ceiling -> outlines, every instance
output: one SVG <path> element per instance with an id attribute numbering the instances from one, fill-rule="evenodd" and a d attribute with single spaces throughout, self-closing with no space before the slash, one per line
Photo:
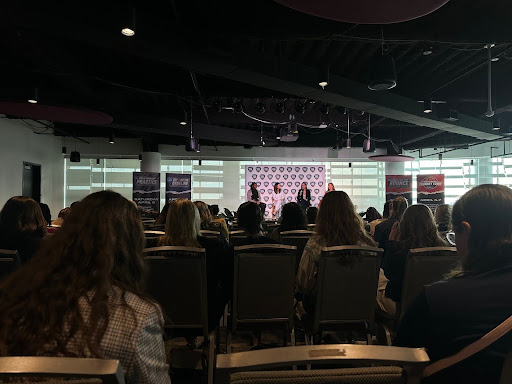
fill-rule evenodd
<path id="1" fill-rule="evenodd" d="M 112 116 L 114 122 L 98 126 L 53 122 L 54 134 L 81 137 L 109 136 L 113 131 L 117 137 L 141 138 L 149 147 L 160 143 L 182 145 L 190 132 L 190 120 L 192 116 L 194 135 L 205 145 L 258 145 L 262 138 L 268 146 L 332 147 L 336 142 L 351 136 L 353 146 L 361 146 L 367 132 L 370 115 L 371 133 L 377 147 L 402 147 L 406 149 L 462 146 L 508 134 L 512 121 L 512 33 L 509 17 L 512 11 L 512 3 L 495 0 L 484 2 L 453 0 L 431 14 L 407 22 L 383 25 L 352 24 L 323 19 L 296 11 L 270 0 L 208 2 L 193 0 L 168 2 L 80 1 L 52 6 L 45 2 L 11 2 L 4 4 L 0 26 L 0 101 L 25 101 L 36 86 L 40 104 L 72 106 L 100 111 Z M 383 52 L 394 57 L 398 82 L 391 91 L 369 91 L 366 85 L 371 62 Z M 502 130 L 492 131 L 492 120 L 485 117 L 487 106 L 487 51 L 484 44 L 496 43 L 491 55 L 500 59 L 492 64 L 492 103 Z M 287 127 L 290 118 L 295 122 L 300 137 L 294 142 L 279 142 L 280 127 Z M 136 11 L 135 37 L 125 37 L 119 31 L 130 22 L 133 7 Z M 317 73 L 326 66 L 330 68 L 329 84 L 323 91 L 318 85 Z M 434 104 L 434 114 L 425 114 L 419 101 L 427 97 L 446 104 Z M 441 116 L 449 110 L 457 110 L 458 121 L 448 121 Z M 237 101 L 243 106 L 243 113 L 232 109 Z M 179 125 L 186 110 L 189 125 Z M 37 121 L 24 119 L 28 125 L 40 126 Z M 423 55 L 424 48 L 431 48 L 433 54 Z M 304 105 L 305 112 L 295 109 L 299 103 Z M 259 102 L 265 106 L 265 112 L 257 108 Z"/>

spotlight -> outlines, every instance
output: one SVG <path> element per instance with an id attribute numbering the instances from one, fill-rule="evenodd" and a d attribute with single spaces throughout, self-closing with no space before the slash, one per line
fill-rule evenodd
<path id="1" fill-rule="evenodd" d="M 319 109 L 321 113 L 325 115 L 329 114 L 330 109 L 329 105 L 324 103 L 324 105 L 323 103 Z"/>
<path id="2" fill-rule="evenodd" d="M 258 113 L 262 114 L 265 113 L 266 109 L 265 104 L 262 102 L 258 102 L 256 105 L 256 109 Z"/>
<path id="3" fill-rule="evenodd" d="M 213 110 L 218 113 L 220 113 L 222 110 L 222 104 L 221 100 L 217 100 L 213 102 Z"/>
<path id="4" fill-rule="evenodd" d="M 67 153 L 67 148 L 68 147 L 64 146 L 63 145 L 61 153 L 63 154 L 63 155 Z"/>
<path id="5" fill-rule="evenodd" d="M 422 51 L 422 55 L 427 56 L 432 54 L 433 52 L 432 46 L 425 46 Z"/>
<path id="6" fill-rule="evenodd" d="M 497 56 L 493 57 L 491 60 L 492 62 L 496 62 L 499 61 L 499 57 Z"/>
<path id="7" fill-rule="evenodd" d="M 304 102 L 303 102 L 300 101 L 295 104 L 295 111 L 299 114 L 304 114 L 306 109 L 306 106 Z"/>
<path id="8" fill-rule="evenodd" d="M 132 12 L 132 16 L 131 20 L 128 24 L 128 25 L 123 28 L 122 28 L 121 32 L 124 36 L 131 37 L 135 35 L 135 9 L 133 9 Z"/>
<path id="9" fill-rule="evenodd" d="M 351 139 L 349 138 L 347 138 L 346 143 L 346 148 L 349 149 L 351 148 Z"/>
<path id="10" fill-rule="evenodd" d="M 72 151 L 70 155 L 70 162 L 80 162 L 80 152 L 76 151 Z"/>
<path id="11" fill-rule="evenodd" d="M 114 144 L 115 143 L 115 139 L 113 131 L 109 136 L 109 142 L 110 144 Z"/>
<path id="12" fill-rule="evenodd" d="M 186 139 L 186 146 L 185 148 L 187 152 L 200 152 L 200 144 L 198 139 L 193 137 L 191 137 Z"/>
<path id="13" fill-rule="evenodd" d="M 99 165 L 100 165 L 100 160 L 98 157 L 96 160 L 96 164 Z"/>
<path id="14" fill-rule="evenodd" d="M 431 113 L 432 111 L 432 99 L 430 97 L 426 97 L 423 102 L 424 112 L 425 113 Z"/>
<path id="15" fill-rule="evenodd" d="M 366 153 L 370 153 L 375 152 L 375 144 L 373 140 L 369 139 L 365 139 L 363 142 L 363 152 Z"/>
<path id="16" fill-rule="evenodd" d="M 441 152 L 438 156 L 439 161 L 442 161 L 443 156 Z"/>
<path id="17" fill-rule="evenodd" d="M 280 114 L 283 113 L 284 113 L 285 107 L 284 109 L 284 104 L 281 102 L 277 102 L 279 103 L 276 103 L 275 107 L 275 111 Z"/>
<path id="18" fill-rule="evenodd" d="M 368 87 L 371 90 L 379 91 L 393 89 L 397 84 L 397 79 L 395 66 L 393 57 L 389 55 L 380 55 L 375 59 L 374 59 L 370 65 L 370 74 L 369 78 Z"/>
<path id="19" fill-rule="evenodd" d="M 142 154 L 139 154 L 138 158 L 140 162 L 141 160 L 142 162 Z"/>
<path id="20" fill-rule="evenodd" d="M 329 83 L 329 66 L 327 65 L 325 65 L 319 70 L 318 75 L 318 83 L 322 88 L 323 90 Z"/>
<path id="21" fill-rule="evenodd" d="M 180 122 L 180 125 L 187 125 L 187 120 L 188 120 L 187 116 L 187 112 L 185 110 L 183 113 L 183 117 Z"/>
<path id="22" fill-rule="evenodd" d="M 234 112 L 238 113 L 242 113 L 244 108 L 242 100 L 237 100 L 234 104 L 233 106 Z"/>
<path id="23" fill-rule="evenodd" d="M 493 122 L 493 126 L 492 130 L 500 130 L 501 126 L 500 128 L 500 119 L 498 118 L 499 119 L 494 119 Z"/>
<path id="24" fill-rule="evenodd" d="M 32 104 L 37 104 L 38 102 L 38 88 L 34 88 L 34 89 L 31 96 L 29 97 L 27 101 Z"/>

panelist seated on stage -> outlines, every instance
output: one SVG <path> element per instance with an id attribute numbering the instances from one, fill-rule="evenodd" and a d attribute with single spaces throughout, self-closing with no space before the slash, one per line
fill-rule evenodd
<path id="1" fill-rule="evenodd" d="M 244 239 L 237 239 L 237 245 L 264 244 L 274 244 L 276 241 L 264 236 L 262 227 L 263 215 L 261 209 L 259 209 L 258 205 L 253 202 L 247 202 L 240 205 L 237 212 L 238 226 L 244 231 L 243 236 L 247 237 Z"/>
<path id="2" fill-rule="evenodd" d="M 266 204 L 260 201 L 260 194 L 257 188 L 257 184 L 258 183 L 255 182 L 251 183 L 251 187 L 248 191 L 246 197 L 247 202 L 252 202 L 258 205 L 261 210 L 263 213 L 265 212 Z"/>

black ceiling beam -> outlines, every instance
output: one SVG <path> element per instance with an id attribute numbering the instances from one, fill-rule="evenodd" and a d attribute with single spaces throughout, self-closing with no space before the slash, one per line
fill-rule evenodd
<path id="1" fill-rule="evenodd" d="M 437 130 L 439 131 L 434 131 L 424 135 L 418 136 L 414 138 L 400 142 L 402 146 L 407 146 L 413 143 L 434 137 L 445 132 Z"/>

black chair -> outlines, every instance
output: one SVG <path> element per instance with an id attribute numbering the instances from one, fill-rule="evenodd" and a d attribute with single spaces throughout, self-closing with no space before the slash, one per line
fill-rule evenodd
<path id="1" fill-rule="evenodd" d="M 215 364 L 216 330 L 209 332 L 207 294 L 206 252 L 204 248 L 197 248 L 170 246 L 162 247 L 148 248 L 144 250 L 150 271 L 148 282 L 148 291 L 160 304 L 168 319 L 165 323 L 165 328 L 177 331 L 196 331 L 204 336 L 205 340 L 209 340 L 208 367 L 208 383 L 211 384 L 213 379 L 213 368 Z"/>
<path id="2" fill-rule="evenodd" d="M 298 269 L 302 255 L 304 251 L 306 245 L 309 240 L 315 233 L 311 231 L 301 230 L 296 230 L 294 231 L 289 231 L 281 232 L 280 237 L 281 243 L 284 244 L 294 246 L 297 248 L 296 259 L 296 265 L 295 263 L 296 270 L 296 274 Z"/>
<path id="3" fill-rule="evenodd" d="M 152 247 L 156 247 L 161 236 L 165 235 L 165 231 L 147 230 L 145 232 L 144 230 L 145 242 L 145 247 L 148 248 Z"/>
<path id="4" fill-rule="evenodd" d="M 295 342 L 293 328 L 295 276 L 295 258 L 296 248 L 291 246 L 275 244 L 258 244 L 235 247 L 233 299 L 231 318 L 231 324 L 227 331 L 227 352 L 231 353 L 231 333 L 238 329 L 253 330 L 281 329 L 283 333 L 283 344 L 287 345 L 290 332 L 292 346 Z"/>
<path id="5" fill-rule="evenodd" d="M 34 381 L 41 382 L 39 378 L 54 378 L 47 382 L 58 383 L 65 383 L 67 382 L 74 383 L 81 378 L 80 383 L 90 382 L 95 383 L 100 382 L 106 384 L 124 384 L 125 382 L 121 364 L 116 360 L 108 360 L 85 358 L 53 357 L 0 357 L 0 379 L 6 379 L 10 383 L 12 378 L 14 382 L 30 382 Z M 18 381 L 23 378 L 26 380 Z"/>
<path id="6" fill-rule="evenodd" d="M 201 236 L 212 239 L 217 239 L 221 238 L 221 234 L 220 231 L 205 230 L 201 230 L 200 233 Z"/>
<path id="7" fill-rule="evenodd" d="M 383 249 L 366 246 L 349 246 L 324 247 L 319 262 L 317 280 L 317 291 L 314 314 L 311 336 L 320 337 L 323 331 L 335 330 L 364 326 L 368 344 L 371 342 L 371 336 L 374 332 L 374 319 L 379 273 Z M 313 343 L 313 337 L 309 341 L 307 336 L 306 341 Z"/>
<path id="8" fill-rule="evenodd" d="M 0 280 L 1 280 L 8 275 L 16 270 L 21 264 L 21 260 L 19 255 L 17 251 L 13 250 L 8 250 L 0 249 Z"/>
<path id="9" fill-rule="evenodd" d="M 392 322 L 391 328 L 383 320 L 378 324 L 383 327 L 385 334 L 387 345 L 392 345 L 392 334 L 398 324 L 413 301 L 421 292 L 424 286 L 443 279 L 459 262 L 459 258 L 455 247 L 429 247 L 423 248 L 411 249 L 406 260 L 404 276 L 402 286 L 401 300 L 397 304 L 395 317 L 388 317 Z"/>
<path id="10" fill-rule="evenodd" d="M 301 346 L 260 350 L 222 355 L 218 355 L 216 369 L 216 384 L 363 384 L 419 384 L 425 367 L 429 364 L 429 358 L 424 348 L 410 348 L 345 344 Z M 283 370 L 290 367 L 305 364 L 356 366 L 350 368 L 316 369 L 306 371 L 302 370 Z"/>

